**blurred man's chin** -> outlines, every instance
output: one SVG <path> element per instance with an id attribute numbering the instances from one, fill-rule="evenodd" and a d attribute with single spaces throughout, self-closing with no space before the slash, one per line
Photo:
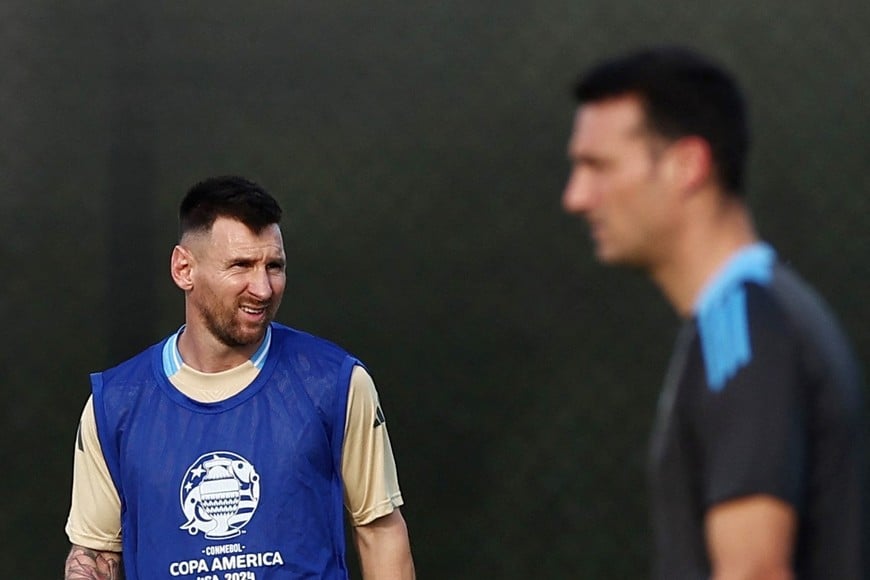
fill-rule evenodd
<path id="1" fill-rule="evenodd" d="M 607 266 L 616 266 L 640 270 L 645 269 L 645 264 L 639 256 L 619 252 L 612 249 L 608 251 L 605 249 L 599 248 L 596 253 L 597 261 L 601 264 Z"/>
<path id="2" fill-rule="evenodd" d="M 623 261 L 620 257 L 619 253 L 610 248 L 599 246 L 596 247 L 595 255 L 598 262 L 604 265 L 620 265 Z"/>

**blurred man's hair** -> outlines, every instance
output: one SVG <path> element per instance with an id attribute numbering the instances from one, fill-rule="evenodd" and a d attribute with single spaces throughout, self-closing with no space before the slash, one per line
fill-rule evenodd
<path id="1" fill-rule="evenodd" d="M 719 183 L 728 193 L 739 194 L 743 193 L 745 168 L 750 139 L 747 108 L 743 94 L 737 82 L 726 69 L 710 59 L 684 47 L 664 46 L 637 51 L 602 62 L 583 75 L 575 85 L 574 93 L 580 105 L 633 94 L 640 99 L 646 114 L 647 129 L 667 140 L 674 140 L 689 136 L 699 136 L 709 143 Z"/>

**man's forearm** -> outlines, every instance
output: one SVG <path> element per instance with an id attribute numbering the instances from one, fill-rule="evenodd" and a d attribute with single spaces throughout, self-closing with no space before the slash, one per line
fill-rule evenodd
<path id="1" fill-rule="evenodd" d="M 354 528 L 355 538 L 360 560 L 361 569 L 364 580 L 415 580 L 415 573 L 406 524 L 398 508 L 394 512 L 371 523 Z"/>
<path id="2" fill-rule="evenodd" d="M 116 552 L 98 551 L 79 546 L 73 545 L 65 564 L 65 580 L 124 580 L 121 554 Z"/>

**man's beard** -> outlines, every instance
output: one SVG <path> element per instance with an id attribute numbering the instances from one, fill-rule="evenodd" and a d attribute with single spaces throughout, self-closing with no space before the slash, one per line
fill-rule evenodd
<path id="1" fill-rule="evenodd" d="M 256 343 L 263 338 L 266 328 L 272 321 L 278 306 L 271 301 L 257 306 L 265 308 L 265 316 L 263 322 L 252 332 L 248 326 L 244 326 L 235 316 L 239 309 L 238 304 L 234 310 L 228 312 L 218 308 L 203 308 L 202 314 L 206 327 L 221 343 L 232 348 L 247 346 Z"/>

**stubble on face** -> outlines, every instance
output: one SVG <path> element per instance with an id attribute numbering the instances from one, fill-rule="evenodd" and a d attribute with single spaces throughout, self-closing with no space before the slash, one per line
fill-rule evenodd
<path id="1" fill-rule="evenodd" d="M 281 302 L 284 285 L 283 268 L 276 287 L 270 273 L 268 298 L 261 298 L 248 291 L 245 275 L 234 272 L 236 262 L 247 264 L 239 269 L 263 266 L 270 270 L 272 262 L 284 263 L 283 244 L 278 227 L 268 228 L 257 234 L 250 232 L 244 225 L 237 222 L 230 224 L 216 222 L 211 233 L 202 235 L 190 243 L 190 247 L 199 264 L 201 271 L 196 289 L 189 297 L 195 315 L 201 322 L 206 331 L 220 343 L 232 349 L 242 348 L 257 344 L 262 340 L 269 325 L 274 319 Z M 249 315 L 256 320 L 245 319 Z"/>
<path id="2" fill-rule="evenodd" d="M 258 301 L 251 298 L 240 299 L 229 305 L 224 305 L 219 297 L 210 291 L 198 309 L 207 330 L 221 343 L 231 348 L 243 347 L 258 343 L 264 336 L 268 325 L 273 321 L 281 300 Z M 265 310 L 265 315 L 262 321 L 254 324 L 246 323 L 239 319 L 238 312 L 244 306 Z"/>

